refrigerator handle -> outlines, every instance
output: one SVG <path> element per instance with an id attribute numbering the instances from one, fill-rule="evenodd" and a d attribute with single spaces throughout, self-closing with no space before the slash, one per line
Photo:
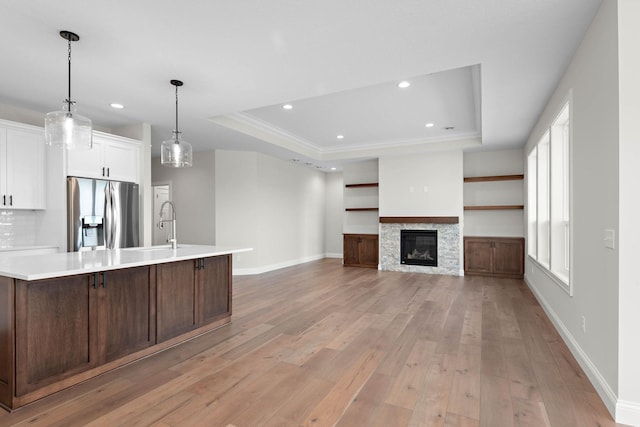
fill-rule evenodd
<path id="1" fill-rule="evenodd" d="M 112 228 L 113 226 L 112 193 L 111 184 L 107 183 L 105 187 L 105 211 L 104 215 L 106 220 L 104 225 L 105 241 L 105 249 L 112 249 L 113 232 Z"/>

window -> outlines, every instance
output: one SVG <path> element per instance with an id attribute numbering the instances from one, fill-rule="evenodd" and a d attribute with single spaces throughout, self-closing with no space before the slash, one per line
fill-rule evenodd
<path id="1" fill-rule="evenodd" d="M 528 255 L 546 270 L 570 293 L 570 143 L 571 139 L 570 112 L 570 99 L 564 105 L 542 137 L 529 153 L 527 158 L 528 174 Z"/>

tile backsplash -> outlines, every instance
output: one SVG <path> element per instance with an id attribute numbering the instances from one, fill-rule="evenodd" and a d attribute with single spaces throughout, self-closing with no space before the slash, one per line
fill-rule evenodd
<path id="1" fill-rule="evenodd" d="M 7 248 L 19 246 L 31 246 L 35 245 L 36 237 L 36 225 L 37 213 L 33 211 L 7 210 L 0 210 L 0 248 Z"/>

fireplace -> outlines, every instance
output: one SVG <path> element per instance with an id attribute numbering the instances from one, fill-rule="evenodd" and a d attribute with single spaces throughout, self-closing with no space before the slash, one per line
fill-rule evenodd
<path id="1" fill-rule="evenodd" d="M 400 260 L 401 264 L 416 265 L 438 267 L 437 236 L 437 230 L 401 230 L 400 250 L 401 254 Z"/>

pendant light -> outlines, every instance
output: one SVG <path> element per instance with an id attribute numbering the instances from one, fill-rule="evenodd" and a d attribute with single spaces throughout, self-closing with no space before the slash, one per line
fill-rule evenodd
<path id="1" fill-rule="evenodd" d="M 45 117 L 45 141 L 47 145 L 55 147 L 63 147 L 67 149 L 92 149 L 92 124 L 91 120 L 76 113 L 75 108 L 75 102 L 71 98 L 71 42 L 79 41 L 79 36 L 73 32 L 67 31 L 60 31 L 60 36 L 68 41 L 68 97 L 63 103 L 62 110 L 48 113 Z"/>
<path id="2" fill-rule="evenodd" d="M 176 167 L 188 167 L 192 166 L 192 149 L 191 144 L 181 139 L 181 133 L 178 126 L 178 87 L 182 86 L 184 82 L 177 80 L 171 80 L 170 82 L 176 89 L 176 124 L 172 139 L 163 141 L 161 148 L 161 164 L 165 166 Z"/>

